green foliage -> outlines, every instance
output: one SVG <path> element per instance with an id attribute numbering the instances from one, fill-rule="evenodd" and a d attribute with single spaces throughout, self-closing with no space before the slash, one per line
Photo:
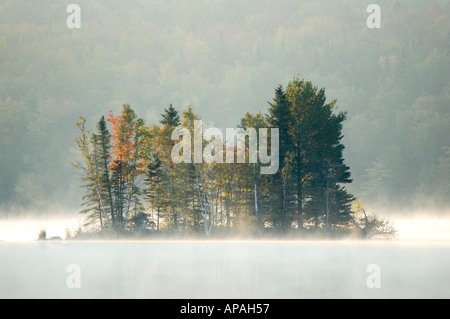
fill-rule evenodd
<path id="1" fill-rule="evenodd" d="M 162 120 L 159 122 L 162 124 L 166 124 L 172 127 L 176 127 L 181 124 L 180 119 L 178 113 L 178 111 L 170 104 L 169 108 L 164 110 L 164 114 L 162 114 Z"/>
<path id="2" fill-rule="evenodd" d="M 285 215 L 291 215 L 291 219 L 296 220 L 299 228 L 303 228 L 305 223 L 309 224 L 313 223 L 316 228 L 322 224 L 326 232 L 328 227 L 347 223 L 350 215 L 350 202 L 354 199 L 342 185 L 351 182 L 349 168 L 343 161 L 342 124 L 346 118 L 346 114 L 342 112 L 335 114 L 336 100 L 326 104 L 325 90 L 316 88 L 309 82 L 297 78 L 289 83 L 285 93 L 281 86 L 275 90 L 274 103 L 270 103 L 268 122 L 280 127 L 282 138 L 280 145 L 280 170 L 274 181 L 277 186 L 279 195 L 282 226 L 286 226 L 287 219 Z"/>

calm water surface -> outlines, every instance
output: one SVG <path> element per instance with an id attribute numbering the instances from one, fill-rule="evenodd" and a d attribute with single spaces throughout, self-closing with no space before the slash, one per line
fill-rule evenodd
<path id="1" fill-rule="evenodd" d="M 386 242 L 307 241 L 299 242 L 252 242 L 248 241 L 224 242 L 204 241 L 134 242 L 0 242 L 0 298 L 450 298 L 450 241 L 397 241 Z M 380 288 L 369 288 L 367 281 L 377 275 L 379 280 Z M 78 280 L 81 288 L 69 288 L 67 282 L 70 278 Z M 376 265 L 379 270 L 378 275 L 368 271 L 368 265 Z M 80 272 L 67 272 L 69 265 L 76 265 Z"/>

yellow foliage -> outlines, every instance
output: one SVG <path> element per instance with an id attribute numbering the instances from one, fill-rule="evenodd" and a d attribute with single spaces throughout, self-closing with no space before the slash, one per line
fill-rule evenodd
<path id="1" fill-rule="evenodd" d="M 362 212 L 364 210 L 363 203 L 362 199 L 360 199 L 358 200 L 353 202 L 351 208 L 352 212 L 357 213 Z"/>

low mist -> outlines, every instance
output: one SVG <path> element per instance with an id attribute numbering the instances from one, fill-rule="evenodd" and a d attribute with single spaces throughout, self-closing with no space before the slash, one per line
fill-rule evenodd
<path id="1" fill-rule="evenodd" d="M 24 242 L 37 240 L 40 231 L 45 230 L 49 238 L 54 237 L 54 238 L 65 239 L 67 232 L 74 233 L 79 230 L 82 223 L 82 216 L 76 216 L 79 214 L 73 213 L 74 214 L 60 215 L 62 214 L 54 215 L 46 215 L 42 216 L 38 215 L 25 217 L 21 216 L 17 217 L 0 218 L 0 241 L 20 241 Z"/>
<path id="2" fill-rule="evenodd" d="M 48 239 L 66 239 L 67 235 L 73 236 L 80 232 L 86 231 L 85 220 L 84 216 L 74 211 L 67 211 L 63 213 L 41 215 L 30 212 L 24 212 L 18 217 L 0 218 L 0 241 L 5 242 L 25 242 L 37 240 L 40 231 L 45 230 Z M 450 241 L 450 214 L 441 212 L 439 213 L 410 212 L 406 214 L 403 212 L 389 212 L 386 210 L 375 210 L 375 215 L 380 216 L 391 222 L 396 231 L 396 236 L 390 240 L 397 242 L 414 241 L 419 242 L 436 241 Z M 283 239 L 283 237 L 272 238 L 278 240 Z M 207 235 L 203 239 L 208 240 Z"/>
<path id="3" fill-rule="evenodd" d="M 426 218 L 421 214 L 414 218 L 392 220 L 397 231 L 396 238 L 389 240 L 286 240 L 280 238 L 273 240 L 233 240 L 219 241 L 206 238 L 202 240 L 106 240 L 96 241 L 56 240 L 36 241 L 40 229 L 46 229 L 48 238 L 57 237 L 65 238 L 66 229 L 77 231 L 82 220 L 74 218 L 31 218 L 0 220 L 0 298 L 235 298 L 450 298 L 448 266 L 450 262 L 450 219 Z"/>

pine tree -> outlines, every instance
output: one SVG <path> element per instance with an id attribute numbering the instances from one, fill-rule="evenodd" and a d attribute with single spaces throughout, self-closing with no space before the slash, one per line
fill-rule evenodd
<path id="1" fill-rule="evenodd" d="M 351 182 L 349 168 L 345 165 L 342 152 L 345 147 L 341 144 L 342 134 L 342 124 L 346 117 L 345 113 L 334 114 L 336 100 L 326 104 L 325 90 L 314 87 L 311 83 L 299 79 L 295 79 L 288 84 L 287 97 L 291 104 L 291 117 L 289 132 L 292 137 L 295 184 L 297 195 L 297 213 L 300 219 L 299 223 L 312 218 L 316 226 L 323 222 L 325 232 L 330 223 L 337 223 L 346 219 L 350 213 L 350 204 L 353 197 L 346 192 L 342 185 Z"/>
<path id="2" fill-rule="evenodd" d="M 97 167 L 98 173 L 100 177 L 100 182 L 102 191 L 101 193 L 104 200 L 105 209 L 106 208 L 110 209 L 109 210 L 112 222 L 114 223 L 115 219 L 115 214 L 113 202 L 109 168 L 111 163 L 111 148 L 110 133 L 107 127 L 107 124 L 104 116 L 103 115 L 97 124 L 97 133 L 94 140 L 96 145 L 96 149 L 98 149 L 98 157 L 96 160 L 98 163 Z"/>
<path id="3" fill-rule="evenodd" d="M 292 161 L 289 160 L 293 149 L 293 144 L 292 137 L 289 131 L 291 119 L 291 108 L 290 103 L 282 86 L 280 84 L 275 91 L 275 96 L 272 103 L 269 103 L 270 107 L 268 111 L 267 120 L 270 126 L 279 129 L 279 170 L 273 177 L 274 179 L 273 186 L 279 190 L 274 192 L 279 194 L 278 199 L 279 204 L 278 206 L 281 213 L 281 221 L 282 229 L 285 229 L 286 225 L 286 217 L 288 202 L 287 198 L 288 188 L 289 165 Z"/>
<path id="4" fill-rule="evenodd" d="M 185 186 L 181 188 L 182 197 L 182 205 L 185 212 L 185 224 L 190 223 L 191 227 L 194 231 L 200 231 L 202 216 L 201 200 L 199 196 L 197 179 L 198 173 L 202 168 L 202 164 L 194 163 L 193 154 L 191 154 L 191 163 L 182 163 L 178 164 L 179 182 Z M 191 137 L 194 136 L 194 120 L 201 120 L 198 115 L 194 113 L 192 107 L 189 107 L 187 111 L 183 112 L 181 126 L 189 130 Z M 191 144 L 191 149 L 193 149 L 193 141 Z"/>
<path id="5" fill-rule="evenodd" d="M 156 212 L 156 228 L 158 232 L 160 228 L 161 211 L 165 204 L 167 194 L 165 191 L 165 179 L 163 169 L 159 158 L 157 154 L 153 154 L 153 159 L 148 165 L 147 171 L 147 175 L 145 180 L 146 184 L 146 198 L 150 203 L 152 212 Z"/>
<path id="6" fill-rule="evenodd" d="M 161 113 L 162 119 L 160 122 L 162 125 L 166 124 L 172 127 L 177 127 L 181 123 L 179 115 L 177 110 L 170 104 L 170 105 L 168 109 L 164 109 L 164 113 L 162 115 Z"/>
<path id="7" fill-rule="evenodd" d="M 286 96 L 289 102 L 290 110 L 290 115 L 288 125 L 288 130 L 291 137 L 292 144 L 291 153 L 292 158 L 291 161 L 292 164 L 290 172 L 293 178 L 292 183 L 294 184 L 296 200 L 296 215 L 299 228 L 303 228 L 304 219 L 303 212 L 303 206 L 304 196 L 303 191 L 305 179 L 307 174 L 307 170 L 305 166 L 307 164 L 308 144 L 310 141 L 311 131 L 311 127 L 309 119 L 311 112 L 311 103 L 315 93 L 311 83 L 296 78 L 288 84 L 286 91 Z"/>
<path id="8" fill-rule="evenodd" d="M 82 117 L 80 117 L 79 121 L 75 124 L 79 132 L 79 137 L 75 140 L 80 151 L 84 163 L 78 162 L 71 164 L 75 167 L 83 171 L 82 181 L 85 183 L 81 186 L 86 189 L 87 193 L 83 197 L 83 205 L 88 207 L 79 213 L 87 214 L 87 224 L 94 225 L 98 219 L 101 228 L 103 228 L 102 215 L 106 217 L 109 225 L 110 223 L 102 198 L 104 197 L 104 189 L 98 169 L 100 165 L 99 154 L 100 154 L 97 141 L 99 136 L 90 133 L 85 127 L 86 120 Z"/>
<path id="9" fill-rule="evenodd" d="M 172 149 L 175 143 L 171 138 L 172 132 L 180 123 L 178 112 L 171 105 L 165 111 L 160 122 L 164 125 L 159 129 L 155 138 L 155 151 L 161 162 L 162 169 L 164 180 L 164 184 L 166 187 L 167 198 L 164 209 L 168 211 L 168 229 L 170 230 L 178 228 L 178 224 L 180 211 L 180 205 L 181 199 L 179 191 L 181 187 L 178 171 L 180 168 L 172 162 L 171 153 Z"/>

